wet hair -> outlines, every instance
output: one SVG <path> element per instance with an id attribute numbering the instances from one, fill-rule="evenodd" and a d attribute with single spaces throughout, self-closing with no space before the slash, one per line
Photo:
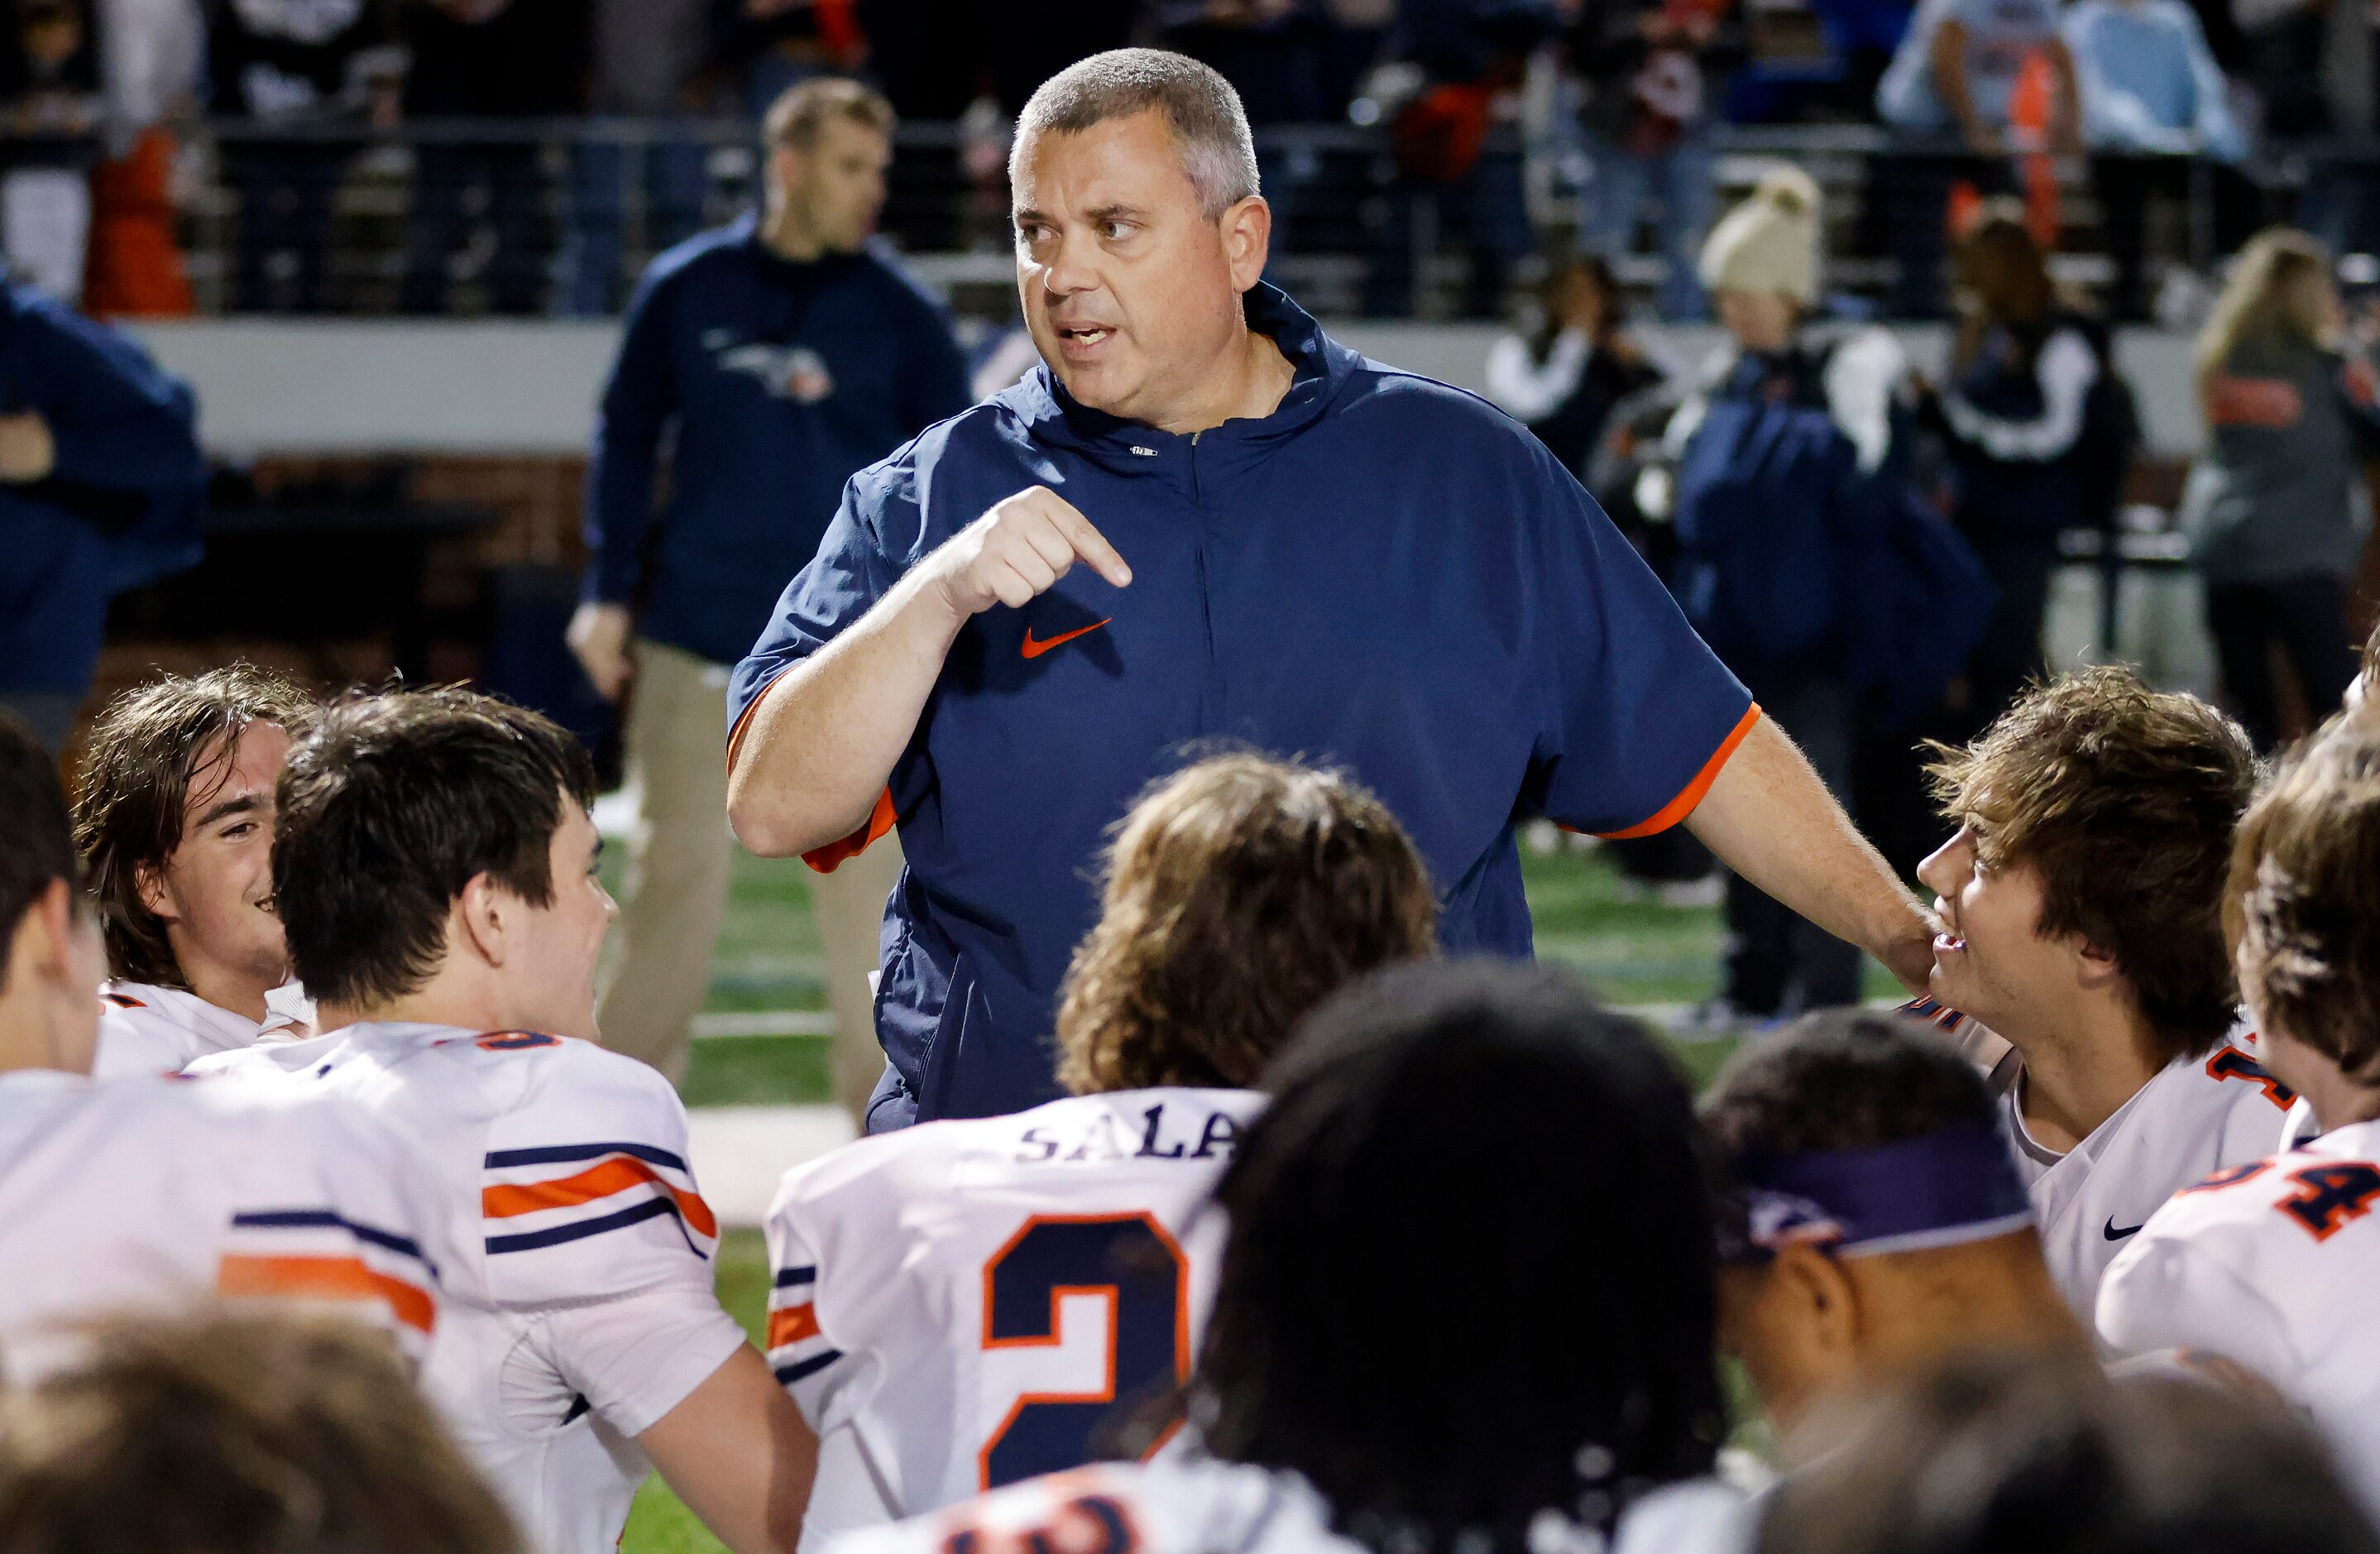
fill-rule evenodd
<path id="1" fill-rule="evenodd" d="M 1212 221 L 1239 200 L 1258 194 L 1260 183 L 1252 137 L 1241 100 L 1228 80 L 1213 68 L 1184 55 L 1149 48 L 1126 48 L 1093 55 L 1055 74 L 1036 90 L 1020 114 L 1011 152 L 1012 184 L 1028 136 L 1044 133 L 1079 133 L 1107 121 L 1154 110 L 1163 115 L 1180 153 L 1184 169 L 1197 194 L 1202 213 Z"/>
<path id="2" fill-rule="evenodd" d="M 2226 1035 L 2234 1018 L 2236 990 L 2222 936 L 2222 897 L 2234 830 L 2259 778 L 2253 749 L 2240 726 L 2196 696 L 2152 691 L 2128 668 L 2102 666 L 2065 674 L 2032 688 L 1965 749 L 1934 746 L 1933 783 L 1946 816 L 1977 826 L 1977 855 L 1985 867 L 2027 867 L 2040 878 L 2043 904 L 2036 932 L 2046 937 L 2076 936 L 2113 959 L 2131 989 L 2164 1062 L 2209 1050 Z"/>
<path id="3" fill-rule="evenodd" d="M 451 904 L 480 873 L 533 906 L 553 900 L 549 852 L 565 801 L 591 807 L 596 775 L 579 741 L 544 717 L 505 701 L 455 686 L 361 696 L 330 706 L 291 752 L 279 785 L 273 878 L 295 973 L 317 1000 L 333 1003 L 385 1002 L 419 989 L 442 964 Z"/>
<path id="4" fill-rule="evenodd" d="M 884 137 L 891 137 L 896 122 L 893 107 L 882 94 L 854 79 L 821 75 L 797 83 L 783 91 L 769 107 L 763 120 L 763 142 L 770 148 L 807 149 L 814 145 L 825 124 L 835 117 L 849 120 Z"/>
<path id="5" fill-rule="evenodd" d="M 1643 1026 L 1604 1009 L 1567 973 L 1524 964 L 1474 961 L 1406 965 L 1357 982 L 1318 1010 L 1265 1080 L 1271 1104 L 1245 1134 L 1214 1196 L 1230 1223 L 1212 1315 L 1190 1391 L 1190 1412 L 1208 1451 L 1223 1459 L 1298 1471 L 1322 1493 L 1342 1535 L 1395 1554 L 1523 1554 L 1534 1522 L 1548 1512 L 1607 1531 L 1629 1500 L 1652 1487 L 1708 1473 L 1726 1426 L 1714 1366 L 1714 1235 L 1698 1135 L 1687 1087 Z"/>
<path id="6" fill-rule="evenodd" d="M 1803 1441 L 1812 1460 L 1779 1479 L 1759 1534 L 1758 1554 L 2374 1554 L 2380 1544 L 2319 1440 L 2277 1404 L 2173 1374 L 2109 1380 L 2086 1360 L 1981 1354 L 1874 1390 L 1814 1419 Z"/>
<path id="7" fill-rule="evenodd" d="M 2380 1083 L 2380 709 L 2368 707 L 2335 719 L 2302 747 L 2247 810 L 2232 853 L 2225 906 L 2226 928 L 2251 1004 L 2273 1026 L 2319 1052 L 2362 1084 Z"/>
<path id="8" fill-rule="evenodd" d="M 383 1336 L 345 1319 L 283 1313 L 266 1317 L 209 1313 L 169 1318 L 148 1316 L 101 1329 L 83 1361 L 0 1400 L 0 1554 L 95 1554 L 135 1549 L 151 1554 L 514 1554 L 522 1548 L 505 1512 L 405 1373 Z"/>
<path id="9" fill-rule="evenodd" d="M 1730 1060 L 1700 1103 L 1699 1115 L 1715 1150 L 1729 1159 L 1752 1154 L 1784 1156 L 1869 1147 L 1921 1137 L 1961 1123 L 1995 1124 L 1998 1110 L 1988 1087 L 1973 1064 L 1935 1031 L 1906 1015 L 1844 1008 L 1811 1014 L 1776 1035 L 1741 1049 Z"/>
<path id="10" fill-rule="evenodd" d="M 188 987 L 163 922 L 142 899 L 143 880 L 164 868 L 183 841 L 185 818 L 194 794 L 202 799 L 227 779 L 240 738 L 252 724 L 276 725 L 297 738 L 315 708 L 315 699 L 294 680 L 243 662 L 194 676 L 167 675 L 125 692 L 106 706 L 91 728 L 80 768 L 75 808 L 75 839 L 101 917 L 112 977 L 168 987 Z"/>
<path id="11" fill-rule="evenodd" d="M 1076 1094 L 1160 1086 L 1247 1087 L 1308 1010 L 1358 974 L 1434 951 L 1437 905 L 1423 862 L 1386 806 L 1346 776 L 1245 753 L 1206 759 L 1155 785 L 1129 812 L 1111 846 L 1102 917 L 1077 950 L 1065 981 L 1057 1024 L 1061 1084 Z"/>
<path id="12" fill-rule="evenodd" d="M 53 759 L 18 717 L 0 709 L 0 988 L 4 988 L 9 953 L 16 932 L 34 904 L 61 879 L 76 883 L 79 876 L 66 795 Z"/>

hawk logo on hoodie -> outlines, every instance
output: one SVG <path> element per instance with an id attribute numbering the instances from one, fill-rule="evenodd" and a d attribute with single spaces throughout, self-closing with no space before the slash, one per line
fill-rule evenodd
<path id="1" fill-rule="evenodd" d="M 806 404 L 816 404 L 833 393 L 834 382 L 821 356 L 808 346 L 752 343 L 719 351 L 714 360 L 722 370 L 752 375 L 771 395 Z"/>

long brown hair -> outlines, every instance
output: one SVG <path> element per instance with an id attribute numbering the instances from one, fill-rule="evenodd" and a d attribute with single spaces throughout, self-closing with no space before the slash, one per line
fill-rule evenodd
<path id="1" fill-rule="evenodd" d="M 1156 785 L 1126 816 L 1112 845 L 1102 917 L 1076 951 L 1065 981 L 1057 1024 L 1061 1083 L 1076 1095 L 1166 1085 L 1246 1087 L 1306 1012 L 1360 973 L 1433 952 L 1437 904 L 1422 861 L 1402 829 L 1378 799 L 1346 776 L 1246 753 L 1207 759 Z"/>
<path id="2" fill-rule="evenodd" d="M 2325 249 L 2306 232 L 2277 225 L 2259 233 L 2242 248 L 2198 338 L 2194 352 L 2197 381 L 2203 401 L 2240 349 L 2252 345 L 2272 348 L 2295 344 L 2319 347 L 2326 343 L 2331 298 L 2330 259 Z"/>
<path id="3" fill-rule="evenodd" d="M 2022 207 L 2012 200 L 1996 199 L 1983 206 L 1961 237 L 1955 254 L 1955 274 L 1968 301 L 1958 339 L 1956 359 L 1962 364 L 1973 362 L 1991 328 L 2008 325 L 2029 335 L 2048 315 L 2058 297 L 2047 266 L 2047 252 L 2026 222 Z"/>

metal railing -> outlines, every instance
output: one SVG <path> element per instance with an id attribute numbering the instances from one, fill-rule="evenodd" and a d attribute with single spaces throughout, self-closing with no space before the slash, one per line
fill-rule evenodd
<path id="1" fill-rule="evenodd" d="M 751 125 L 739 119 L 421 119 L 382 131 L 345 123 L 202 122 L 181 138 L 171 194 L 189 277 L 203 312 L 609 314 L 656 252 L 750 204 L 762 171 Z M 1404 178 L 1385 129 L 1319 126 L 1262 131 L 1258 157 L 1276 212 L 1277 274 L 1322 312 L 1439 316 L 1494 306 L 1499 293 L 1567 242 L 1596 189 L 1576 176 L 1576 146 L 1525 146 L 1509 125 L 1495 129 L 1471 176 L 1450 188 Z M 1718 127 L 1707 142 L 1720 201 L 1749 187 L 1770 158 L 1799 163 L 1826 190 L 1830 284 L 1853 293 L 1885 294 L 1898 273 L 1893 234 L 1916 216 L 1894 204 L 1895 171 L 1956 148 L 1911 141 L 1872 126 Z M 1010 280 L 1003 144 L 955 124 L 908 123 L 898 129 L 883 230 L 965 304 L 996 311 Z M 2295 145 L 2252 169 L 2272 215 L 2306 211 L 2323 235 L 2345 249 L 2380 248 L 2380 141 Z M 2165 256 L 2205 269 L 2220 255 L 2211 170 L 2194 164 L 2166 213 Z M 2072 246 L 2069 272 L 2086 280 L 2103 273 L 2095 205 L 2083 164 L 2053 162 Z M 90 140 L 0 138 L 0 169 L 88 165 L 100 152 Z M 1649 225 L 1618 267 L 1624 283 L 1650 288 L 1663 273 Z"/>

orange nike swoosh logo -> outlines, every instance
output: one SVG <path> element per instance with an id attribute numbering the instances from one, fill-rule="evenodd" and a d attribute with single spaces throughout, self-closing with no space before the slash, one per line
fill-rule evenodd
<path id="1" fill-rule="evenodd" d="M 1023 657 L 1028 660 L 1036 658 L 1065 643 L 1110 624 L 1110 617 L 1046 639 L 1037 640 L 1030 626 L 1026 628 L 1022 648 Z"/>

